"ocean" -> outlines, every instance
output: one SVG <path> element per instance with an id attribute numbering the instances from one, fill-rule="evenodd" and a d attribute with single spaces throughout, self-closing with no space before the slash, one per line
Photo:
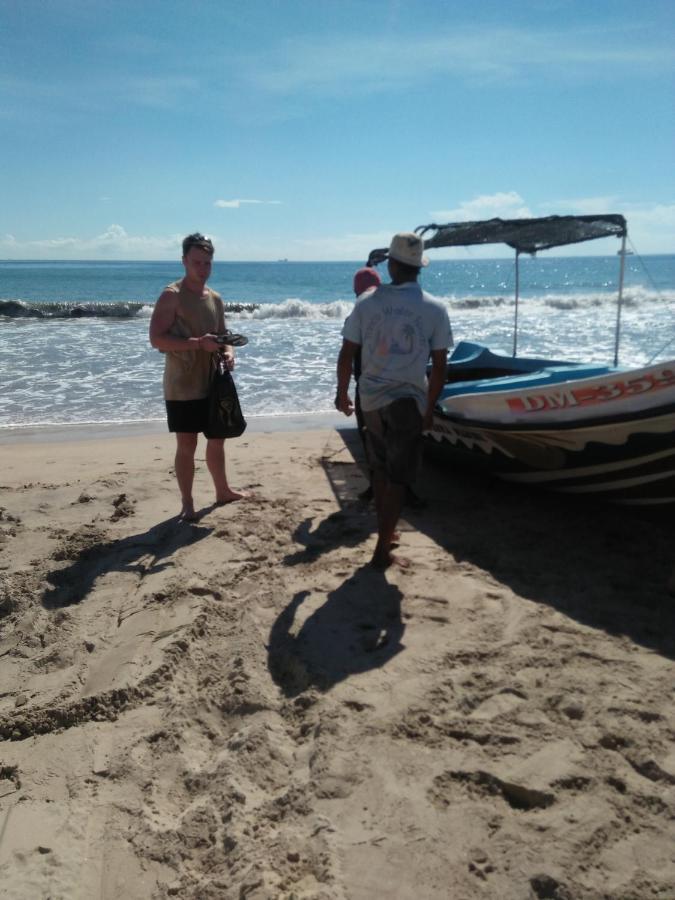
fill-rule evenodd
<path id="1" fill-rule="evenodd" d="M 0 427 L 138 422 L 165 419 L 161 388 L 163 356 L 149 346 L 147 334 L 153 304 L 165 285 L 183 276 L 180 262 L 60 262 L 0 261 Z M 226 302 L 228 327 L 249 337 L 248 345 L 238 350 L 235 376 L 245 416 L 277 416 L 331 411 L 335 389 L 335 367 L 343 321 L 353 307 L 352 276 L 359 264 L 342 262 L 306 263 L 280 261 L 267 263 L 214 262 L 210 284 Z M 521 257 L 518 354 L 609 363 L 613 362 L 618 274 L 618 256 L 556 257 Z M 433 260 L 421 279 L 423 287 L 447 305 L 456 342 L 467 339 L 487 344 L 494 352 L 512 353 L 514 270 L 513 260 Z M 619 364 L 631 366 L 675 357 L 675 255 L 627 257 Z"/>

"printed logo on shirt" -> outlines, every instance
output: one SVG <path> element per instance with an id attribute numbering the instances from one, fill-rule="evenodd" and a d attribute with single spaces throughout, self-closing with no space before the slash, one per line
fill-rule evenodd
<path id="1" fill-rule="evenodd" d="M 415 363 L 418 358 L 423 355 L 425 363 L 429 353 L 428 344 L 423 331 L 421 317 L 404 305 L 397 307 L 389 304 L 383 306 L 368 324 L 364 337 L 364 345 L 375 365 L 379 359 L 390 370 L 407 368 Z"/>

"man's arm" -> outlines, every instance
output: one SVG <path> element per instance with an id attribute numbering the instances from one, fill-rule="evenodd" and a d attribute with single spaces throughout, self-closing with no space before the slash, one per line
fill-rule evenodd
<path id="1" fill-rule="evenodd" d="M 360 345 L 343 338 L 343 343 L 339 353 L 337 365 L 337 383 L 336 408 L 347 416 L 351 415 L 354 410 L 354 406 L 348 394 L 353 367 L 354 356 Z"/>
<path id="2" fill-rule="evenodd" d="M 212 335 L 206 334 L 202 336 L 185 338 L 171 335 L 170 330 L 175 321 L 178 296 L 174 291 L 164 291 L 156 303 L 150 320 L 149 333 L 149 338 L 152 347 L 161 351 L 178 351 L 203 350 L 209 352 L 215 352 L 219 347 Z"/>
<path id="3" fill-rule="evenodd" d="M 433 413 L 434 408 L 444 386 L 447 373 L 447 356 L 448 350 L 447 348 L 439 350 L 432 350 L 431 355 L 432 367 L 428 382 L 427 405 L 423 421 L 423 430 L 428 430 L 432 427 Z"/>

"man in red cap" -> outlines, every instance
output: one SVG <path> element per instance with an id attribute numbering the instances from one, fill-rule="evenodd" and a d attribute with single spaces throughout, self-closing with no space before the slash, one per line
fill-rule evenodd
<path id="1" fill-rule="evenodd" d="M 381 279 L 379 274 L 375 268 L 366 266 L 361 268 L 354 274 L 353 283 L 353 289 L 357 299 L 367 291 L 377 288 L 381 283 Z"/>

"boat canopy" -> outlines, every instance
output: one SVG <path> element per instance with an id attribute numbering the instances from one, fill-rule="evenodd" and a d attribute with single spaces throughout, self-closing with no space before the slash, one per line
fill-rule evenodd
<path id="1" fill-rule="evenodd" d="M 513 358 L 517 355 L 519 303 L 519 257 L 521 253 L 534 254 L 540 250 L 612 236 L 621 238 L 620 267 L 615 335 L 614 366 L 618 365 L 627 232 L 626 220 L 621 214 L 599 214 L 595 215 L 561 216 L 505 220 L 498 218 L 483 221 L 451 223 L 443 225 L 432 224 L 416 228 L 414 232 L 423 238 L 425 249 L 495 243 L 504 243 L 515 250 L 515 292 L 513 346 Z M 388 248 L 372 250 L 366 265 L 374 267 L 388 258 Z"/>
<path id="2" fill-rule="evenodd" d="M 505 220 L 498 218 L 480 221 L 452 223 L 443 225 L 432 224 L 415 228 L 416 233 L 423 237 L 425 249 L 493 243 L 504 243 L 520 253 L 532 254 L 549 248 L 611 236 L 623 238 L 627 233 L 626 219 L 620 214 L 599 214 L 601 215 L 555 216 L 535 218 Z M 388 249 L 371 250 L 368 261 L 369 266 L 376 265 L 387 258 Z"/>

